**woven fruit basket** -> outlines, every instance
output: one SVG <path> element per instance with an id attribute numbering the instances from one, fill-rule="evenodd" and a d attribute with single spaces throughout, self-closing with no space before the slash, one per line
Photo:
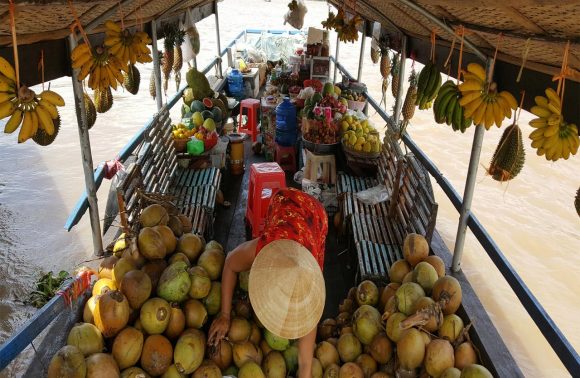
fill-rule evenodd
<path id="1" fill-rule="evenodd" d="M 369 152 L 357 151 L 349 147 L 343 143 L 341 143 L 342 145 L 343 150 L 347 156 L 358 159 L 364 159 L 375 160 L 379 158 L 381 153 L 379 152 Z"/>
<path id="2" fill-rule="evenodd" d="M 347 100 L 348 104 L 348 109 L 358 111 L 363 111 L 367 103 L 367 101 L 359 101 Z"/>
<path id="3" fill-rule="evenodd" d="M 190 140 L 186 138 L 183 139 L 174 139 L 174 147 L 176 151 L 176 152 L 180 153 L 181 152 L 185 152 L 187 147 L 187 142 Z"/>

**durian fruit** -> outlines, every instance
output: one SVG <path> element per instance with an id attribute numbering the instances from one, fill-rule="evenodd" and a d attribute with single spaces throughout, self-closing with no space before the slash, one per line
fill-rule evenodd
<path id="1" fill-rule="evenodd" d="M 84 103 L 87 119 L 88 129 L 90 129 L 94 126 L 97 117 L 95 105 L 92 99 L 91 98 L 87 93 L 83 93 Z"/>
<path id="2" fill-rule="evenodd" d="M 576 194 L 574 205 L 575 204 L 576 211 L 580 217 L 580 188 L 579 188 Z"/>
<path id="3" fill-rule="evenodd" d="M 156 88 L 155 77 L 155 73 L 153 70 L 150 77 L 149 90 L 150 94 L 153 99 L 157 98 L 156 97 Z"/>
<path id="4" fill-rule="evenodd" d="M 47 146 L 51 144 L 55 139 L 60 129 L 61 121 L 60 114 L 57 118 L 52 120 L 54 127 L 54 134 L 50 135 L 42 128 L 39 127 L 37 131 L 32 138 L 38 145 L 43 146 Z"/>
<path id="5" fill-rule="evenodd" d="M 140 73 L 135 65 L 130 64 L 128 68 L 128 73 L 123 73 L 124 79 L 124 86 L 129 93 L 136 95 L 138 92 L 140 84 Z"/>
<path id="6" fill-rule="evenodd" d="M 525 159 L 525 154 L 522 137 L 522 133 L 518 125 L 515 123 L 505 129 L 494 154 L 487 172 L 491 175 L 494 180 L 502 182 L 508 181 L 516 177 L 522 169 Z"/>
<path id="7" fill-rule="evenodd" d="M 113 98 L 112 93 L 110 87 L 106 87 L 105 89 L 96 88 L 94 92 L 94 100 L 95 108 L 98 113 L 104 113 L 111 109 L 113 102 Z"/>
<path id="8" fill-rule="evenodd" d="M 377 64 L 379 62 L 380 58 L 380 53 L 379 49 L 374 46 L 371 46 L 370 52 L 371 62 L 372 60 L 373 64 Z"/>

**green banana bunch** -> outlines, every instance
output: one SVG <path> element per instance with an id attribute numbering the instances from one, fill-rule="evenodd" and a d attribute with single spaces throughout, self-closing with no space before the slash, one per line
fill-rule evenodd
<path id="1" fill-rule="evenodd" d="M 445 123 L 453 128 L 454 131 L 460 131 L 464 133 L 466 129 L 472 125 L 472 119 L 464 117 L 464 108 L 459 104 L 459 100 L 461 97 L 461 93 L 454 82 L 451 80 L 447 80 L 440 88 L 433 105 L 433 110 L 436 122 L 440 124 Z"/>
<path id="2" fill-rule="evenodd" d="M 434 99 L 435 99 L 441 86 L 442 81 L 440 72 L 438 70 L 436 65 L 430 62 L 422 69 L 418 79 L 417 99 L 415 104 L 418 105 L 421 110 L 430 108 Z"/>

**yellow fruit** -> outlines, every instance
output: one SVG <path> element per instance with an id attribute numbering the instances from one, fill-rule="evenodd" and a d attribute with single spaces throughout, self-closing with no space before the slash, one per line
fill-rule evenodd
<path id="1" fill-rule="evenodd" d="M 467 67 L 467 71 L 476 75 L 480 80 L 485 81 L 486 77 L 486 72 L 484 68 L 480 65 L 476 63 L 469 63 Z"/>

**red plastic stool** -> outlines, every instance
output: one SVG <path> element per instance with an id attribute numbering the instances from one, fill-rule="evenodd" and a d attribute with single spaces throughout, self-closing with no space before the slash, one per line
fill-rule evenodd
<path id="1" fill-rule="evenodd" d="M 238 133 L 245 133 L 251 135 L 253 143 L 257 140 L 258 130 L 258 121 L 260 105 L 260 100 L 254 99 L 243 99 L 240 104 L 238 128 Z M 247 120 L 245 127 L 242 122 L 242 117 L 244 112 L 244 108 L 246 110 Z"/>
<path id="2" fill-rule="evenodd" d="M 288 171 L 293 173 L 296 172 L 296 150 L 294 146 L 287 147 L 276 144 L 275 159 L 276 161 L 284 171 Z"/>
<path id="3" fill-rule="evenodd" d="M 246 209 L 245 217 L 252 229 L 252 237 L 255 238 L 263 231 L 266 213 L 270 200 L 277 190 L 286 187 L 285 173 L 277 163 L 274 162 L 270 163 L 256 163 L 251 165 L 247 204 Z"/>

